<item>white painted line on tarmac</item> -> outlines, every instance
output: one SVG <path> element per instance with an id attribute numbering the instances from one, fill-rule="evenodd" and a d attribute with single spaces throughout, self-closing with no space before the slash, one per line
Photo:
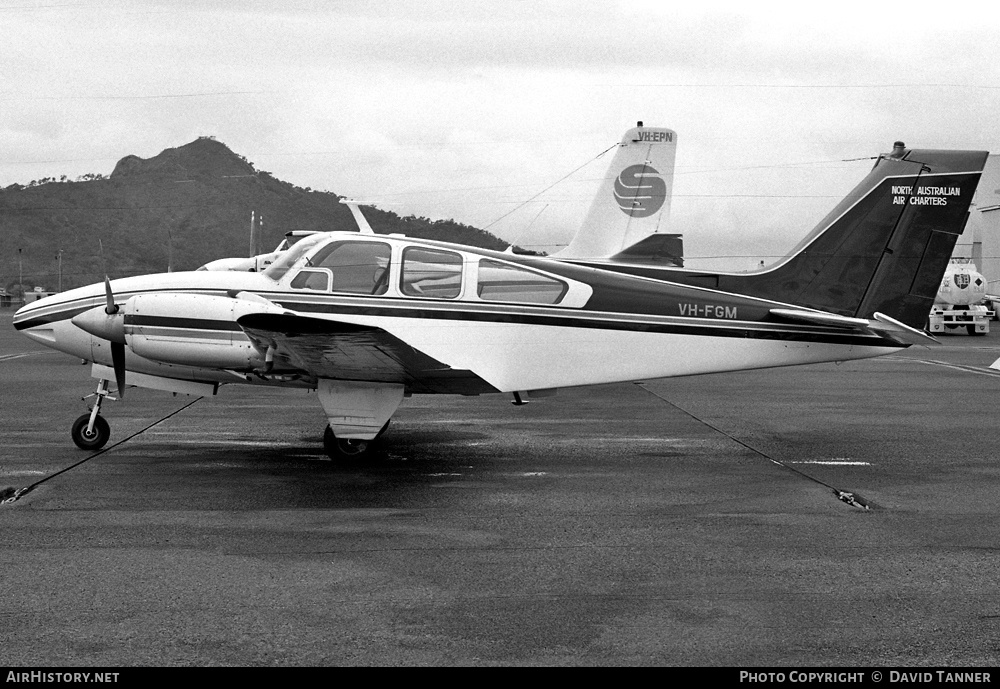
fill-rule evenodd
<path id="1" fill-rule="evenodd" d="M 13 360 L 26 357 L 40 355 L 49 353 L 51 352 L 28 352 L 24 353 L 18 353 L 14 354 L 0 355 L 0 362 Z"/>
<path id="2" fill-rule="evenodd" d="M 935 360 L 930 360 L 907 357 L 890 356 L 882 357 L 898 362 L 912 362 L 943 367 L 989 377 L 1000 377 L 1000 371 L 987 368 L 966 365 L 956 364 Z"/>

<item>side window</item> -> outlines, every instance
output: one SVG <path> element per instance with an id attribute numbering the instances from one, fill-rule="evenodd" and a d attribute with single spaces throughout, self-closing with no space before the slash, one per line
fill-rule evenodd
<path id="1" fill-rule="evenodd" d="M 329 272 L 324 270 L 318 270 L 302 269 L 291 282 L 291 288 L 298 289 L 329 290 Z"/>
<path id="2" fill-rule="evenodd" d="M 331 291 L 361 294 L 384 294 L 388 287 L 389 266 L 391 250 L 389 245 L 381 242 L 347 241 L 332 243 L 319 251 L 311 258 L 310 267 L 328 268 L 332 276 Z"/>
<path id="3" fill-rule="evenodd" d="M 492 260 L 482 259 L 479 264 L 477 294 L 482 300 L 543 304 L 557 304 L 567 290 L 567 285 L 561 281 L 520 267 Z"/>
<path id="4" fill-rule="evenodd" d="M 401 292 L 406 295 L 439 298 L 457 298 L 461 292 L 463 260 L 462 255 L 454 252 L 418 247 L 411 247 L 404 250 L 402 261 Z"/>
<path id="5" fill-rule="evenodd" d="M 302 256 L 326 238 L 323 233 L 319 233 L 305 238 L 296 243 L 290 248 L 280 254 L 278 258 L 269 266 L 265 270 L 263 274 L 269 278 L 276 281 L 281 279 Z"/>

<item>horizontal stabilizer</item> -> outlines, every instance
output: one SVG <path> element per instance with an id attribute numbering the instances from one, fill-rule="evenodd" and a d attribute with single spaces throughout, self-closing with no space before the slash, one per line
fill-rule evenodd
<path id="1" fill-rule="evenodd" d="M 791 321 L 816 325 L 846 328 L 854 331 L 875 332 L 904 344 L 923 344 L 938 343 L 937 339 L 920 330 L 907 325 L 897 320 L 878 312 L 873 315 L 873 320 L 843 316 L 816 311 L 776 308 L 769 311 L 771 315 Z"/>
<path id="2" fill-rule="evenodd" d="M 861 319 L 816 311 L 793 309 L 774 308 L 769 311 L 770 315 L 797 322 L 802 322 L 815 325 L 849 328 L 855 330 L 867 329 L 871 323 L 866 319 Z"/>
<path id="3" fill-rule="evenodd" d="M 683 267 L 683 235 L 656 233 L 645 238 L 607 259 L 613 262 L 654 265 L 672 267 Z"/>
<path id="4" fill-rule="evenodd" d="M 878 324 L 872 324 L 871 329 L 887 335 L 903 343 L 910 344 L 919 344 L 926 345 L 931 343 L 940 344 L 939 340 L 925 332 L 907 325 L 880 312 L 876 312 L 872 316 Z"/>

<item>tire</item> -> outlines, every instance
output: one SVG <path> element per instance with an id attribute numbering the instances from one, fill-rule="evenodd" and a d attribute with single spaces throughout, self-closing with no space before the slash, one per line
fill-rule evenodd
<path id="1" fill-rule="evenodd" d="M 88 435 L 87 430 L 90 419 L 90 413 L 80 416 L 74 423 L 71 430 L 72 438 L 75 444 L 81 449 L 91 451 L 100 449 L 106 444 L 110 436 L 110 426 L 102 416 L 98 415 L 95 420 L 93 432 Z"/>
<path id="2" fill-rule="evenodd" d="M 375 440 L 358 440 L 337 438 L 328 424 L 324 433 L 324 450 L 331 459 L 338 462 L 349 461 L 357 461 L 365 459 L 370 455 L 375 444 Z"/>

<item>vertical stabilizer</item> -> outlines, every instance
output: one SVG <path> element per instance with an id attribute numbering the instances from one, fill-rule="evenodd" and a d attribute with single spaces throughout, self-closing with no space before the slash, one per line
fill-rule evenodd
<path id="1" fill-rule="evenodd" d="M 985 151 L 909 149 L 897 141 L 892 153 L 881 156 L 872 171 L 786 258 L 774 266 L 755 273 L 718 275 L 717 288 L 786 302 L 851 317 L 870 319 L 879 312 L 914 328 L 923 328 L 957 239 L 965 227 L 972 198 L 988 155 Z"/>
<path id="2" fill-rule="evenodd" d="M 559 258 L 578 258 L 603 259 L 613 256 L 653 234 L 665 231 L 669 214 L 677 139 L 676 132 L 664 128 L 644 127 L 641 122 L 625 133 L 603 182 L 580 229 L 568 246 L 554 255 Z"/>

